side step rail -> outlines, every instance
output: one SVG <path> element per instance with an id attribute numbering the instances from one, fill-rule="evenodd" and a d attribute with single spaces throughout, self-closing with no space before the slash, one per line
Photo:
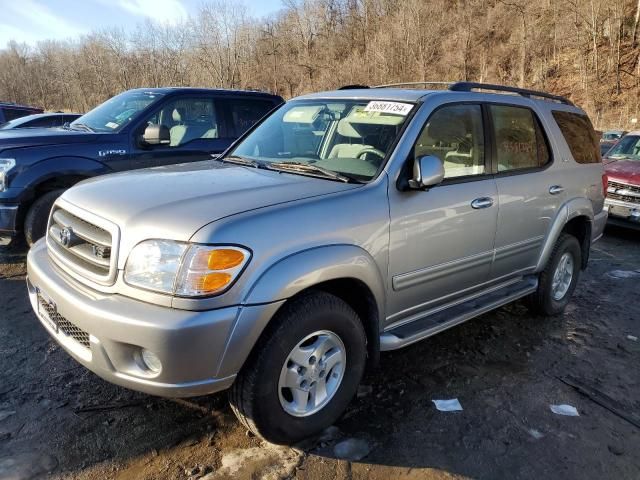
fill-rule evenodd
<path id="1" fill-rule="evenodd" d="M 397 327 L 382 333 L 380 337 L 380 350 L 385 351 L 398 349 L 409 345 L 448 329 L 480 315 L 533 293 L 537 289 L 538 283 L 537 277 L 527 277 L 521 281 L 490 293 L 450 307 L 406 324 Z"/>

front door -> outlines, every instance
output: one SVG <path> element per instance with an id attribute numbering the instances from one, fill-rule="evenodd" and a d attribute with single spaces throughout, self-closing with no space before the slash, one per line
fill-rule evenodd
<path id="1" fill-rule="evenodd" d="M 486 131 L 482 106 L 478 104 L 452 104 L 438 108 L 428 119 L 414 147 L 413 156 L 434 155 L 441 159 L 445 168 L 445 179 L 441 184 L 426 191 L 402 192 L 394 189 L 390 191 L 390 205 L 391 213 L 389 268 L 388 324 L 410 320 L 433 308 L 466 294 L 488 280 L 492 261 L 498 210 L 498 198 L 496 184 L 490 170 L 489 156 L 486 151 Z"/>
<path id="2" fill-rule="evenodd" d="M 131 168 L 141 168 L 204 160 L 210 159 L 212 154 L 222 153 L 233 141 L 226 132 L 226 124 L 217 108 L 214 97 L 183 97 L 166 102 L 146 119 L 133 133 L 131 152 Z M 149 124 L 157 124 L 166 126 L 170 133 L 170 143 L 166 145 L 146 146 L 141 141 L 144 130 Z"/>

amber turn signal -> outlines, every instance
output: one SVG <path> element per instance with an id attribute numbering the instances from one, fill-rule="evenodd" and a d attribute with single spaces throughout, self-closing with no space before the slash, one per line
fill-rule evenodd
<path id="1" fill-rule="evenodd" d="M 218 249 L 210 251 L 208 258 L 208 269 L 213 270 L 226 270 L 240 265 L 244 260 L 244 255 L 241 251 L 229 249 Z"/>
<path id="2" fill-rule="evenodd" d="M 192 289 L 196 291 L 205 292 L 213 292 L 221 289 L 231 282 L 232 278 L 231 274 L 216 272 L 192 277 Z"/>

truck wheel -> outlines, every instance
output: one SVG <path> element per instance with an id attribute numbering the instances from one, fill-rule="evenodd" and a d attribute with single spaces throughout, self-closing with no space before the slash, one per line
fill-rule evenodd
<path id="1" fill-rule="evenodd" d="M 535 313 L 551 316 L 561 314 L 569 302 L 577 284 L 580 272 L 581 258 L 581 250 L 579 242 L 574 236 L 567 234 L 562 234 L 557 242 L 546 266 L 539 276 L 538 290 L 528 298 L 528 306 Z"/>
<path id="2" fill-rule="evenodd" d="M 338 419 L 354 396 L 366 365 L 366 337 L 360 318 L 347 303 L 335 296 L 324 292 L 314 292 L 296 298 L 284 305 L 273 320 L 273 324 L 259 342 L 234 383 L 229 394 L 231 407 L 244 426 L 267 441 L 283 444 L 294 443 L 320 432 Z"/>
<path id="3" fill-rule="evenodd" d="M 64 192 L 63 188 L 46 193 L 34 201 L 26 215 L 24 223 L 24 234 L 27 245 L 32 246 L 36 241 L 45 236 L 49 215 L 55 200 Z"/>

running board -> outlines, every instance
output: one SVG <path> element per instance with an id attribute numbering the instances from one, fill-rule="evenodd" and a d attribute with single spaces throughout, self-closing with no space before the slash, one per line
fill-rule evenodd
<path id="1" fill-rule="evenodd" d="M 531 294 L 537 289 L 538 283 L 537 277 L 527 277 L 523 280 L 487 294 L 436 312 L 419 319 L 384 332 L 380 335 L 380 349 L 384 351 L 393 350 L 401 348 L 426 338 L 504 305 Z"/>

